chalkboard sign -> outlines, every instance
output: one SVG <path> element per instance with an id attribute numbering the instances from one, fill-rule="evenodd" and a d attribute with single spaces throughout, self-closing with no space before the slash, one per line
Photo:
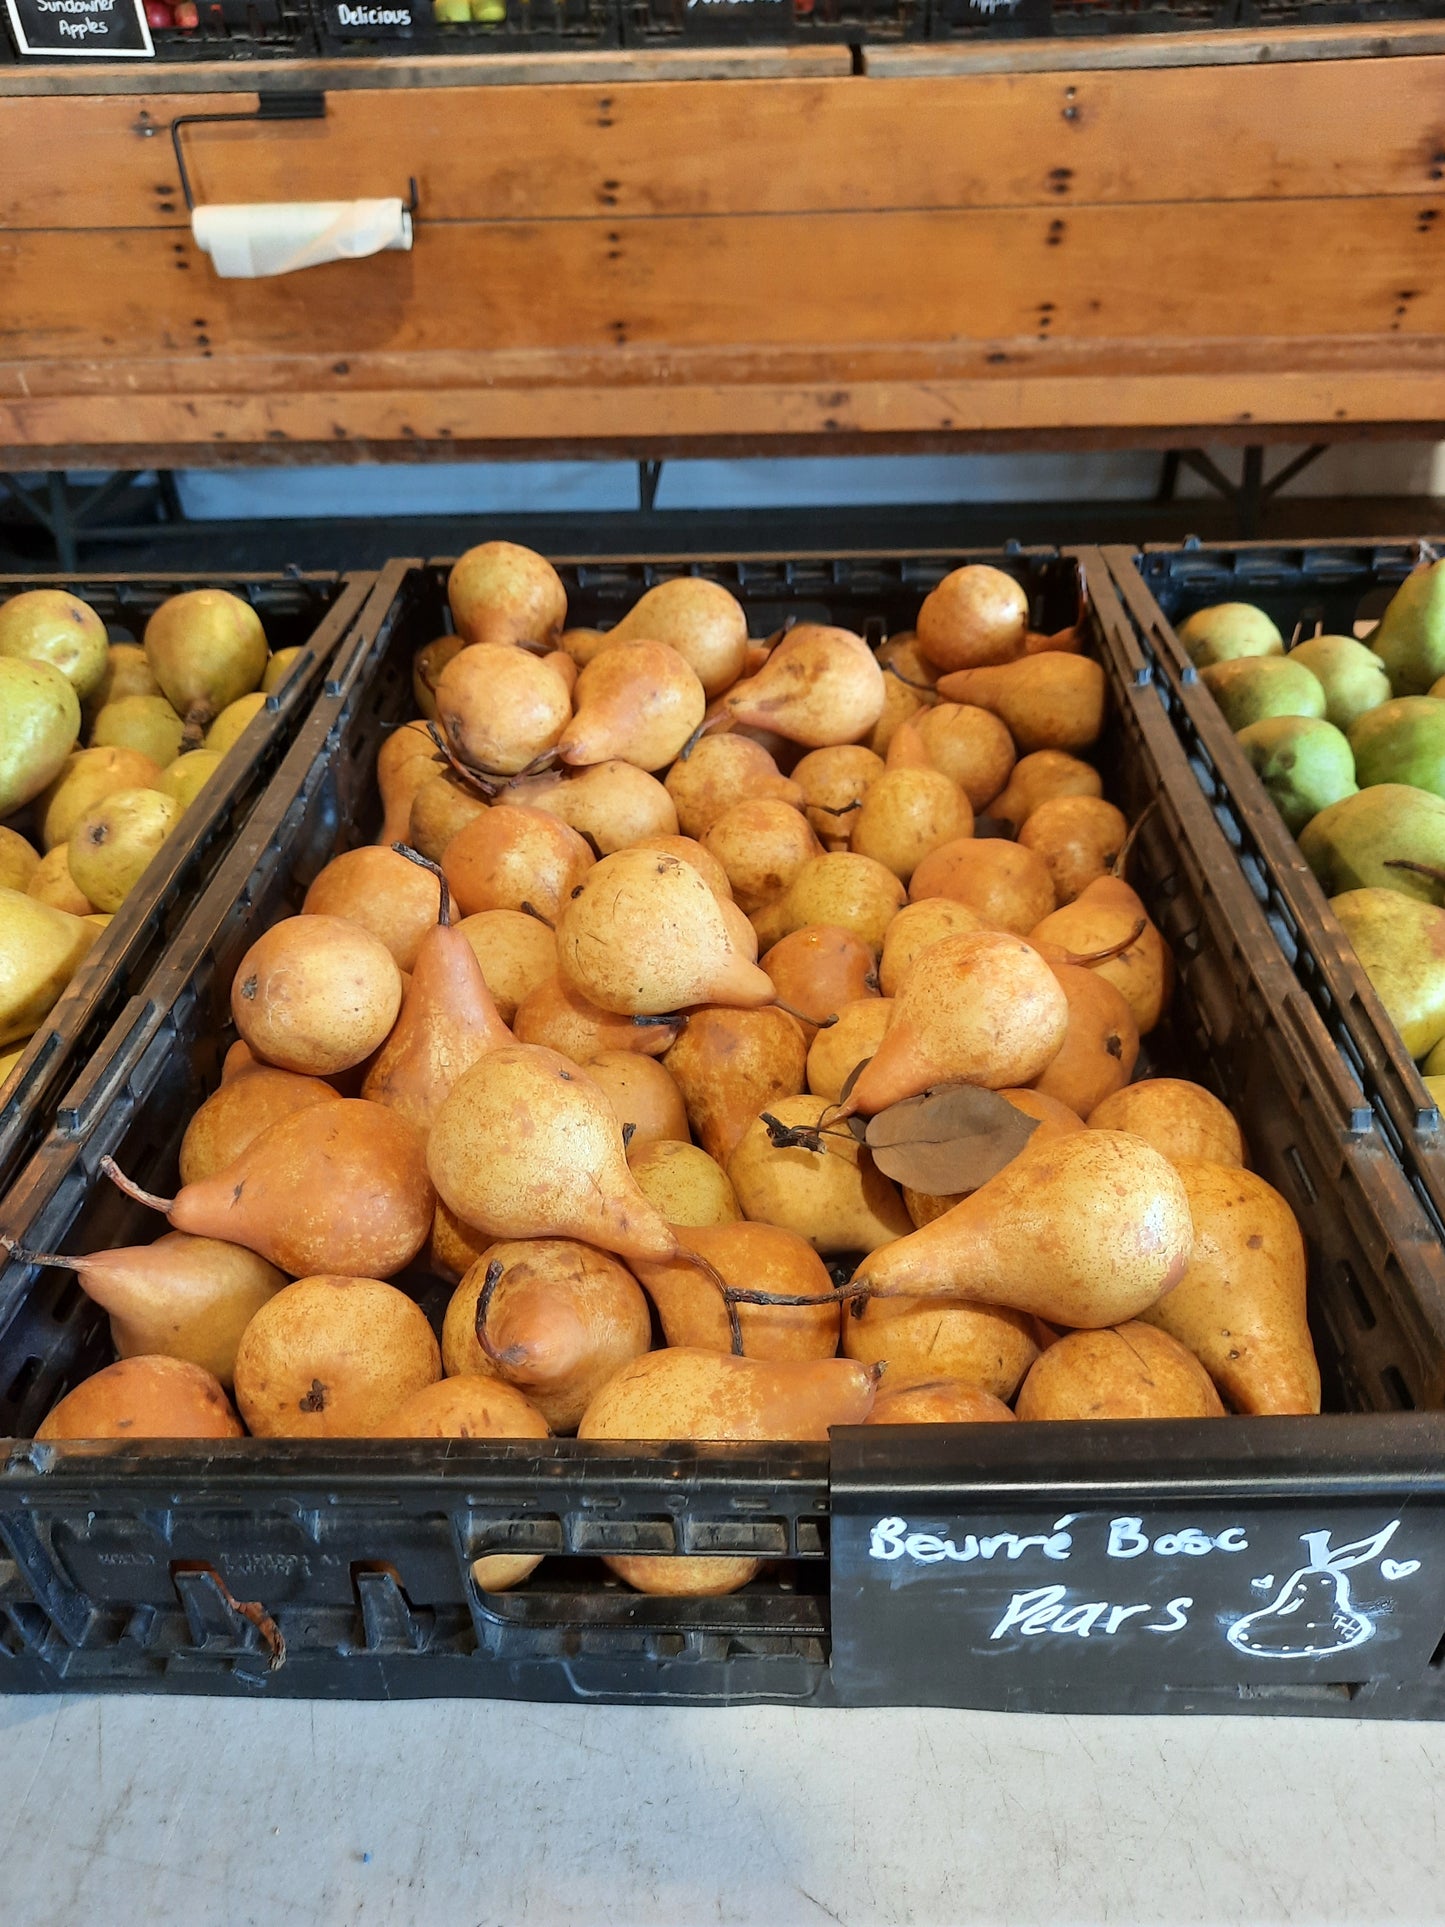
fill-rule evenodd
<path id="1" fill-rule="evenodd" d="M 422 24 L 431 25 L 434 19 L 430 0 L 327 0 L 324 10 L 326 21 L 332 31 L 341 37 L 406 37 L 414 34 L 417 24 L 417 9 L 421 10 Z"/>
<path id="2" fill-rule="evenodd" d="M 22 55 L 50 59 L 58 57 L 113 57 L 154 58 L 154 48 L 141 0 L 5 0 L 17 49 Z"/>
<path id="3" fill-rule="evenodd" d="M 1052 32 L 1052 0 L 937 0 L 937 37 L 1047 37 Z"/>
<path id="4" fill-rule="evenodd" d="M 1106 1475 L 1090 1494 L 1077 1455 L 1019 1473 L 1025 1428 L 979 1427 L 880 1432 L 834 1434 L 831 1511 L 833 1680 L 840 1697 L 854 1704 L 1048 1704 L 1070 1686 L 1210 1688 L 1413 1679 L 1427 1667 L 1445 1631 L 1445 1513 L 1397 1493 L 1368 1499 L 1346 1488 L 1311 1499 L 1270 1495 L 1267 1481 L 1223 1499 L 1202 1496 L 1197 1468 L 1175 1481 L 1149 1471 L 1169 1462 L 1139 1436 L 1140 1466 L 1126 1486 Z M 1232 1420 L 1216 1426 L 1030 1427 L 1029 1455 L 1050 1449 L 1045 1434 L 1196 1433 L 1200 1458 L 1221 1433 L 1280 1422 Z M 1012 1466 L 996 1435 L 1014 1446 Z"/>

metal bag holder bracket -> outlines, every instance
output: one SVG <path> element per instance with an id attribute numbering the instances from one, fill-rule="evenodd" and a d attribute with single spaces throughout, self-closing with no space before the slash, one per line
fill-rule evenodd
<path id="1" fill-rule="evenodd" d="M 194 214 L 196 202 L 185 159 L 181 135 L 182 128 L 203 124 L 315 120 L 325 119 L 327 110 L 324 90 L 259 94 L 257 109 L 251 113 L 206 113 L 182 115 L 171 122 L 170 130 L 179 178 L 187 209 Z M 414 220 L 419 210 L 418 182 L 413 175 L 409 180 L 405 210 Z"/>

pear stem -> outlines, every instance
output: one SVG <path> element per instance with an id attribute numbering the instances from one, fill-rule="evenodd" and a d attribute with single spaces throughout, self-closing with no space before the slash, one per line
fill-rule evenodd
<path id="1" fill-rule="evenodd" d="M 529 901 L 523 900 L 519 906 L 521 912 L 540 922 L 550 930 L 555 930 L 555 924 Z"/>
<path id="2" fill-rule="evenodd" d="M 774 998 L 775 1006 L 801 1023 L 813 1025 L 816 1029 L 820 1030 L 832 1027 L 840 1020 L 837 1012 L 820 1019 L 813 1018 L 779 999 Z"/>
<path id="3" fill-rule="evenodd" d="M 1110 874 L 1116 879 L 1124 880 L 1129 859 L 1140 832 L 1151 815 L 1158 807 L 1158 799 L 1154 798 L 1145 808 L 1130 829 L 1116 857 Z"/>
<path id="4" fill-rule="evenodd" d="M 100 1161 L 100 1168 L 123 1193 L 135 1201 L 168 1216 L 176 1199 L 167 1199 L 144 1190 L 122 1172 L 112 1157 L 106 1154 Z"/>
<path id="5" fill-rule="evenodd" d="M 806 807 L 837 816 L 860 810 L 862 806 L 862 799 L 858 798 L 840 806 L 830 806 L 819 803 L 811 803 Z"/>
<path id="6" fill-rule="evenodd" d="M 443 928 L 451 926 L 451 896 L 445 876 L 440 866 L 411 846 L 399 841 L 391 846 L 394 852 L 430 872 L 437 881 L 440 891 L 438 922 Z"/>
<path id="7" fill-rule="evenodd" d="M 7 1233 L 0 1232 L 0 1244 L 11 1257 L 26 1265 L 57 1267 L 77 1272 L 82 1270 L 84 1261 L 65 1255 L 31 1250 L 21 1246 Z"/>
<path id="8" fill-rule="evenodd" d="M 636 1027 L 680 1027 L 686 1022 L 686 1012 L 665 1012 L 656 1014 L 640 1014 L 632 1016 L 631 1023 Z"/>
<path id="9" fill-rule="evenodd" d="M 492 1362 L 504 1368 L 518 1364 L 525 1354 L 520 1347 L 510 1347 L 505 1350 L 498 1350 L 491 1340 L 487 1330 L 487 1321 L 495 1292 L 504 1275 L 505 1268 L 501 1260 L 493 1260 L 488 1266 L 477 1305 L 475 1317 L 475 1331 L 478 1342 L 486 1355 Z"/>
<path id="10" fill-rule="evenodd" d="M 892 663 L 881 665 L 885 673 L 893 676 L 907 687 L 920 691 L 926 694 L 936 696 L 936 685 L 931 684 L 905 676 Z M 857 805 L 851 805 L 847 807 L 857 807 Z"/>
<path id="11" fill-rule="evenodd" d="M 720 711 L 710 717 L 706 716 L 688 738 L 678 753 L 677 761 L 686 762 L 702 737 L 721 726 L 729 725 L 730 721 L 725 712 Z"/>
<path id="12" fill-rule="evenodd" d="M 1148 925 L 1148 919 L 1142 916 L 1135 923 L 1128 935 L 1111 945 L 1089 953 L 1064 952 L 1061 959 L 1065 964 L 1081 968 L 1090 968 L 1123 954 L 1141 937 Z"/>
<path id="13" fill-rule="evenodd" d="M 1385 859 L 1383 867 L 1398 869 L 1423 876 L 1440 885 L 1445 885 L 1445 868 L 1405 859 Z"/>

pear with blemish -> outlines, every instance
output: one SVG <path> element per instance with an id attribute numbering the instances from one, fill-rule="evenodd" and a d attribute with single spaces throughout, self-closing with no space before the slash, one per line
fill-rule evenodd
<path id="1" fill-rule="evenodd" d="M 396 1405 L 441 1378 L 440 1352 L 424 1311 L 402 1291 L 372 1276 L 319 1274 L 299 1278 L 259 1308 L 242 1336 L 235 1362 L 236 1402 L 251 1432 L 257 1437 L 352 1438 L 371 1436 Z"/>
<path id="2" fill-rule="evenodd" d="M 1201 1362 L 1235 1411 L 1246 1414 L 1311 1414 L 1320 1412 L 1320 1376 L 1306 1314 L 1307 1260 L 1298 1224 L 1287 1202 L 1261 1178 L 1239 1168 L 1195 1158 L 1178 1158 L 1175 1163 L 1188 1195 L 1194 1238 L 1189 1266 L 1179 1284 L 1141 1317 L 1179 1341 Z"/>
<path id="3" fill-rule="evenodd" d="M 748 647 L 747 622 L 741 603 L 721 584 L 699 575 L 674 577 L 650 588 L 606 637 L 608 646 L 641 639 L 667 644 L 685 659 L 698 677 L 709 701 L 727 691 L 742 675 Z"/>
<path id="4" fill-rule="evenodd" d="M 1103 669 L 1093 658 L 1048 651 L 996 666 L 960 670 L 942 677 L 937 688 L 944 699 L 987 708 L 1006 724 L 1021 755 L 1048 749 L 1072 752 L 1091 747 L 1102 733 L 1106 684 Z"/>
<path id="5" fill-rule="evenodd" d="M 567 613 L 566 589 L 558 573 L 544 557 L 525 547 L 495 540 L 469 548 L 453 565 L 448 580 L 448 600 L 456 630 L 467 644 L 555 646 L 562 633 Z"/>
<path id="6" fill-rule="evenodd" d="M 1055 908 L 1056 900 L 1052 877 L 1045 859 L 1035 851 L 1000 838 L 977 838 L 970 836 L 958 837 L 931 850 L 918 865 L 909 884 L 913 901 L 947 897 L 966 905 L 988 926 L 1026 935 Z"/>
<path id="7" fill-rule="evenodd" d="M 906 1236 L 912 1223 L 895 1186 L 877 1168 L 871 1156 L 843 1125 L 818 1134 L 816 1150 L 807 1142 L 775 1144 L 771 1129 L 759 1115 L 746 1127 L 727 1164 L 728 1175 L 746 1218 L 792 1230 L 824 1254 L 875 1250 Z M 799 1096 L 776 1101 L 767 1111 L 784 1129 L 818 1132 L 836 1110 L 824 1098 Z"/>
<path id="8" fill-rule="evenodd" d="M 556 743 L 559 757 L 564 764 L 578 766 L 620 760 L 647 772 L 668 767 L 703 720 L 707 705 L 702 685 L 684 657 L 665 644 L 653 641 L 620 642 L 604 650 L 581 670 L 574 693 L 574 714 Z"/>
<path id="9" fill-rule="evenodd" d="M 889 925 L 906 900 L 906 887 L 892 871 L 873 857 L 842 850 L 813 858 L 802 866 L 782 896 L 760 909 L 752 917 L 761 948 L 767 949 L 795 931 L 811 926 L 828 925 L 850 930 L 868 945 L 875 955 L 880 954 Z"/>
<path id="10" fill-rule="evenodd" d="M 1114 983 L 1091 968 L 1057 962 L 1052 966 L 1068 1002 L 1068 1025 L 1062 1045 L 1033 1083 L 1034 1090 L 1067 1105 L 1075 1115 L 1086 1118 L 1100 1105 L 1130 1084 L 1140 1049 L 1139 1030 L 1128 1001 Z M 1134 1128 L 1121 1122 L 1115 1128 Z"/>
<path id="11" fill-rule="evenodd" d="M 94 696 L 108 668 L 108 639 L 105 623 L 88 603 L 62 589 L 36 589 L 15 594 L 0 604 L 0 657 L 45 663 L 67 678 L 80 702 Z"/>
<path id="12" fill-rule="evenodd" d="M 801 808 L 804 796 L 797 782 L 781 773 L 770 751 L 752 738 L 735 733 L 705 735 L 669 769 L 664 784 L 677 812 L 677 827 L 688 836 L 700 839 L 715 819 L 737 802 L 770 798 Z"/>
<path id="13" fill-rule="evenodd" d="M 776 799 L 760 798 L 736 803 L 716 817 L 701 837 L 702 848 L 714 857 L 726 873 L 733 898 L 745 914 L 750 915 L 783 894 L 806 862 L 824 853 L 819 841 L 802 812 Z"/>
<path id="14" fill-rule="evenodd" d="M 581 835 L 557 817 L 542 810 L 501 803 L 466 825 L 447 845 L 440 864 L 458 907 L 466 918 L 487 910 L 508 909 L 538 914 L 545 923 L 553 924 L 564 902 L 596 861 L 592 851 Z"/>
<path id="15" fill-rule="evenodd" d="M 1032 1317 L 997 1305 L 951 1303 L 935 1298 L 877 1297 L 850 1308 L 842 1323 L 843 1354 L 871 1367 L 885 1366 L 884 1385 L 895 1383 L 895 1375 L 932 1373 L 965 1383 L 1001 1400 L 1011 1399 L 1039 1352 Z"/>
<path id="16" fill-rule="evenodd" d="M 376 936 L 356 923 L 337 917 L 309 914 L 280 921 L 262 934 L 242 958 L 231 988 L 231 1013 L 239 1034 L 258 1058 L 277 1067 L 307 1075 L 330 1076 L 361 1063 L 387 1039 L 400 1009 L 403 985 L 392 951 Z"/>
<path id="17" fill-rule="evenodd" d="M 632 1016 L 657 1015 L 701 1004 L 755 1007 L 774 1001 L 774 988 L 768 977 L 737 946 L 720 904 L 697 871 L 674 857 L 650 851 L 623 851 L 601 860 L 590 870 L 562 908 L 556 931 L 560 974 L 572 987 L 601 1008 Z"/>
<path id="18" fill-rule="evenodd" d="M 761 1110 L 773 1108 L 781 1100 L 801 1094 L 805 1085 L 807 1045 L 802 1028 L 793 1016 L 773 1005 L 756 1009 L 710 1008 L 691 1012 L 686 1026 L 663 1060 L 681 1090 L 692 1127 L 704 1150 L 724 1169 L 743 1134 Z"/>
<path id="19" fill-rule="evenodd" d="M 872 783 L 883 775 L 886 765 L 882 757 L 871 748 L 860 745 L 840 745 L 816 750 L 800 759 L 793 769 L 793 780 L 802 792 L 802 804 L 810 824 L 828 850 L 848 850 L 853 818 Z"/>
<path id="20" fill-rule="evenodd" d="M 885 692 L 882 671 L 863 638 L 847 630 L 803 622 L 789 631 L 756 674 L 737 683 L 723 700 L 723 711 L 736 724 L 756 726 L 811 748 L 856 742 L 873 728 L 882 712 Z"/>
<path id="21" fill-rule="evenodd" d="M 457 762 L 484 779 L 515 777 L 557 746 L 572 714 L 571 691 L 555 667 L 524 650 L 501 643 L 481 643 L 464 648 L 444 667 L 436 687 L 437 722 Z"/>

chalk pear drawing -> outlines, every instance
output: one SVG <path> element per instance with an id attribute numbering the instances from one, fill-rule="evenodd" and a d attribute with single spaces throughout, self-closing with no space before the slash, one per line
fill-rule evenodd
<path id="1" fill-rule="evenodd" d="M 1236 1621 L 1227 1631 L 1227 1641 L 1238 1651 L 1255 1657 L 1287 1659 L 1318 1658 L 1350 1650 L 1367 1642 L 1376 1631 L 1373 1621 L 1354 1607 L 1346 1570 L 1378 1560 L 1401 1523 L 1396 1519 L 1370 1537 L 1332 1549 L 1329 1531 L 1301 1534 L 1310 1562 L 1292 1573 L 1268 1605 Z"/>

